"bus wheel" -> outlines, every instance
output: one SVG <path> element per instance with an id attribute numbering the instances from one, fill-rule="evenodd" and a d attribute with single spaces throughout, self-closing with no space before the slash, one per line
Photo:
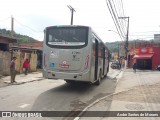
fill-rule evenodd
<path id="1" fill-rule="evenodd" d="M 69 80 L 65 80 L 67 84 L 68 83 L 74 83 L 76 81 Z"/>
<path id="2" fill-rule="evenodd" d="M 100 71 L 98 79 L 95 83 L 95 85 L 100 85 L 101 77 L 101 71 Z"/>

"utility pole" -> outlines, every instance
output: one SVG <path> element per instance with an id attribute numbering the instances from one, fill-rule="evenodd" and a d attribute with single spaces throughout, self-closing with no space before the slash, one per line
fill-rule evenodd
<path id="1" fill-rule="evenodd" d="M 11 37 L 13 37 L 14 31 L 14 19 L 12 15 L 11 17 Z"/>
<path id="2" fill-rule="evenodd" d="M 76 12 L 74 8 L 72 6 L 68 5 L 66 6 L 70 9 L 71 13 L 71 25 L 73 25 L 73 13 Z"/>
<path id="3" fill-rule="evenodd" d="M 126 60 L 127 58 L 128 49 L 128 45 L 129 33 L 129 17 L 119 17 L 119 19 L 127 19 L 127 30 L 126 39 L 125 50 Z"/>
<path id="4" fill-rule="evenodd" d="M 120 52 L 119 42 L 117 42 L 118 44 L 118 58 L 120 58 L 119 52 Z"/>
<path id="5" fill-rule="evenodd" d="M 125 17 L 128 19 L 127 30 L 126 43 L 126 60 L 127 58 L 128 49 L 128 45 L 129 33 L 129 17 Z"/>

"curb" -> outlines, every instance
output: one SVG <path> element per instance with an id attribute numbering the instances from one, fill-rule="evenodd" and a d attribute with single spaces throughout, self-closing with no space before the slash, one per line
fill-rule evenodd
<path id="1" fill-rule="evenodd" d="M 80 112 L 78 116 L 73 119 L 74 120 L 79 120 L 81 116 L 84 117 L 82 115 L 91 107 L 97 103 L 107 98 L 108 97 L 121 93 L 129 91 L 133 89 L 132 87 L 131 89 L 129 89 L 127 90 L 114 93 L 108 95 L 98 99 L 92 103 L 90 104 L 81 111 L 83 112 Z M 122 71 L 124 70 L 120 70 L 120 72 L 113 78 L 111 79 L 117 79 L 115 78 L 121 74 L 123 74 Z M 119 78 L 116 83 L 116 87 L 118 83 L 120 78 Z"/>
<path id="2" fill-rule="evenodd" d="M 19 82 L 12 84 L 4 81 L 3 83 L 7 84 L 5 85 L 0 87 L 0 88 L 9 86 L 14 85 L 19 85 L 32 82 L 44 80 L 44 78 L 39 78 L 39 79 L 28 81 L 23 82 Z"/>
<path id="3" fill-rule="evenodd" d="M 81 113 L 79 113 L 79 115 L 72 120 L 79 120 L 81 116 L 82 118 L 83 116 L 82 115 L 91 107 L 102 100 L 106 99 L 108 97 L 119 94 L 120 93 L 128 92 L 129 91 L 134 89 L 132 88 L 124 91 L 120 91 L 106 96 L 99 99 L 98 99 L 91 104 L 87 106 L 87 107 L 83 109 Z"/>

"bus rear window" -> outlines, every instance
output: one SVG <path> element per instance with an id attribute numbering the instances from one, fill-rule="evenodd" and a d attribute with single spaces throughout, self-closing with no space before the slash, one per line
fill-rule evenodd
<path id="1" fill-rule="evenodd" d="M 56 28 L 52 27 L 54 28 L 49 28 L 47 31 L 46 41 L 48 45 L 61 46 L 82 46 L 86 44 L 87 38 L 87 33 L 88 33 L 86 28 L 76 28 L 72 27 L 68 28 L 62 27 L 54 27 Z"/>

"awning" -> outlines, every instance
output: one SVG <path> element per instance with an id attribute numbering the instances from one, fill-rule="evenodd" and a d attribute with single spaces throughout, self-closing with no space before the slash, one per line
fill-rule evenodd
<path id="1" fill-rule="evenodd" d="M 143 54 L 139 55 L 134 55 L 133 59 L 151 59 L 153 55 L 154 54 Z"/>

